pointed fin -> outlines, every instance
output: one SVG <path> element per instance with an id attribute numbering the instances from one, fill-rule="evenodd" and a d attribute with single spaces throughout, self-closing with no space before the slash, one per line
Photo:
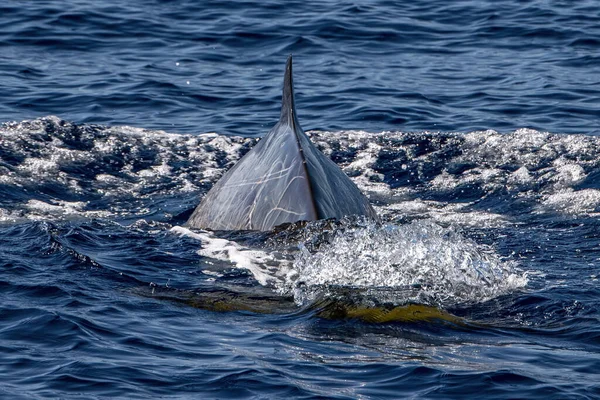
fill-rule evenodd
<path id="1" fill-rule="evenodd" d="M 299 125 L 295 108 L 292 71 L 292 55 L 287 61 L 284 79 L 281 114 L 279 122 L 260 140 L 258 144 L 221 178 L 206 195 L 187 222 L 190 227 L 215 230 L 269 230 L 278 225 L 289 222 L 342 217 L 348 215 L 363 215 L 377 221 L 377 216 L 366 198 L 342 170 L 312 144 Z"/>
<path id="2" fill-rule="evenodd" d="M 216 230 L 268 230 L 283 223 L 304 220 L 316 220 L 318 216 L 312 194 L 311 185 L 304 157 L 297 134 L 298 130 L 303 135 L 295 116 L 292 70 L 292 59 L 290 55 L 286 67 L 284 81 L 281 116 L 278 124 L 261 139 L 259 143 L 219 180 L 203 199 L 186 224 L 192 227 Z"/>
<path id="3" fill-rule="evenodd" d="M 292 67 L 292 56 L 290 55 L 287 61 L 284 80 L 282 106 L 280 124 L 288 124 L 295 134 L 308 178 L 311 194 L 315 207 L 318 219 L 339 218 L 348 215 L 364 215 L 371 219 L 377 220 L 377 216 L 367 199 L 358 188 L 338 166 L 315 147 L 303 131 L 298 121 L 295 106 Z"/>
<path id="4" fill-rule="evenodd" d="M 292 59 L 292 54 L 287 58 L 283 87 L 282 104 L 280 118 L 280 123 L 285 123 L 292 125 L 297 122 L 296 115 L 293 82 Z"/>

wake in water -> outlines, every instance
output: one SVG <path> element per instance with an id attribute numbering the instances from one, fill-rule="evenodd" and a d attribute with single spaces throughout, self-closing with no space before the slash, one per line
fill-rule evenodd
<path id="1" fill-rule="evenodd" d="M 237 267 L 249 270 L 260 284 L 268 286 L 283 296 L 293 296 L 297 305 L 308 305 L 326 298 L 345 301 L 352 299 L 353 303 L 371 307 L 404 305 L 414 303 L 443 308 L 480 302 L 523 288 L 527 283 L 526 274 L 518 270 L 513 262 L 503 261 L 490 249 L 463 237 L 450 228 L 444 228 L 430 221 L 416 221 L 402 226 L 366 224 L 358 225 L 343 221 L 324 238 L 320 232 L 297 245 L 297 250 L 287 250 L 283 253 L 274 249 L 254 249 L 226 239 L 216 237 L 208 232 L 194 232 L 180 227 L 172 228 L 172 232 L 199 240 L 201 248 L 197 253 L 201 256 L 231 263 Z"/>
<path id="2" fill-rule="evenodd" d="M 348 289 L 356 293 L 369 291 L 365 301 L 402 303 L 411 301 L 443 307 L 456 304 L 479 302 L 525 287 L 527 279 L 506 256 L 499 256 L 481 242 L 456 231 L 481 227 L 496 229 L 548 219 L 594 217 L 600 205 L 600 192 L 595 179 L 600 168 L 596 155 L 600 150 L 600 139 L 581 135 L 557 135 L 522 129 L 506 136 L 491 131 L 462 134 L 346 131 L 338 132 L 308 132 L 318 147 L 344 170 L 371 200 L 384 222 L 384 226 L 350 225 L 324 229 L 323 224 L 310 224 L 287 237 L 280 231 L 267 236 L 249 233 L 240 240 L 235 234 L 219 238 L 203 232 L 193 234 L 200 243 L 201 268 L 209 272 L 210 259 L 251 271 L 258 282 L 284 295 L 291 295 L 301 304 Z M 214 135 L 179 135 L 133 128 L 78 125 L 52 117 L 0 126 L 0 151 L 0 220 L 7 224 L 39 219 L 57 221 L 97 218 L 113 218 L 127 225 L 140 219 L 153 220 L 171 226 L 183 224 L 201 195 L 257 141 L 253 139 Z"/>

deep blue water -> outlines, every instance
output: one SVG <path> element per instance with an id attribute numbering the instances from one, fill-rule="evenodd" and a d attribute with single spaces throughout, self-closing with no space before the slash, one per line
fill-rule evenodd
<path id="1" fill-rule="evenodd" d="M 600 399 L 600 137 L 600 8 L 595 1 L 418 1 L 399 3 L 280 2 L 76 1 L 7 2 L 0 5 L 0 275 L 0 398 L 471 398 Z M 378 227 L 358 220 L 301 224 L 266 233 L 189 231 L 181 227 L 201 197 L 278 119 L 284 61 L 293 52 L 298 119 L 320 149 L 342 167 L 369 197 L 384 223 Z"/>
<path id="2" fill-rule="evenodd" d="M 600 16 L 596 1 L 473 1 L 349 2 L 163 1 L 80 1 L 6 2 L 0 8 L 0 68 L 2 72 L 0 120 L 22 120 L 51 114 L 82 123 L 116 124 L 191 133 L 210 132 L 260 136 L 278 114 L 282 68 L 288 53 L 296 55 L 297 96 L 305 129 L 425 130 L 464 131 L 493 129 L 504 132 L 526 127 L 558 133 L 599 134 L 600 122 L 597 100 L 600 94 Z"/>

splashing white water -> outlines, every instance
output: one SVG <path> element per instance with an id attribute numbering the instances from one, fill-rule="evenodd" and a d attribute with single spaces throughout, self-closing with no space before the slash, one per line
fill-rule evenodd
<path id="1" fill-rule="evenodd" d="M 272 287 L 282 295 L 293 295 L 299 305 L 310 303 L 319 297 L 338 296 L 341 289 L 348 289 L 345 294 L 365 293 L 369 302 L 380 303 L 406 304 L 411 302 L 444 307 L 460 304 L 481 302 L 524 287 L 527 283 L 527 275 L 518 271 L 513 263 L 502 261 L 493 251 L 466 238 L 452 230 L 428 221 L 419 221 L 403 226 L 389 225 L 381 227 L 373 225 L 341 229 L 335 233 L 331 240 L 320 245 L 319 250 L 311 252 L 301 243 L 292 265 L 286 260 L 276 256 L 276 252 L 248 248 L 233 241 L 219 238 L 208 232 L 193 232 L 183 227 L 173 227 L 172 232 L 199 240 L 203 244 L 198 255 L 227 262 L 251 272 L 260 284 Z"/>
<path id="2" fill-rule="evenodd" d="M 326 132 L 308 131 L 313 143 L 340 166 L 373 202 L 378 213 L 386 221 L 427 219 L 464 226 L 486 227 L 503 226 L 516 220 L 545 215 L 563 214 L 568 217 L 597 217 L 600 210 L 600 191 L 596 182 L 600 165 L 600 138 L 586 135 L 559 135 L 521 128 L 508 135 L 489 130 L 461 134 L 346 131 Z M 74 218 L 169 217 L 197 205 L 198 196 L 203 193 L 255 143 L 256 139 L 209 134 L 183 135 L 131 127 L 112 127 L 77 124 L 50 116 L 34 120 L 0 124 L 0 184 L 7 193 L 0 193 L 1 220 L 8 223 L 25 220 Z M 70 204 L 83 204 L 74 211 Z M 43 206 L 40 201 L 56 207 Z"/>
<path id="3" fill-rule="evenodd" d="M 404 290 L 397 293 L 412 293 L 410 298 L 389 299 L 389 289 L 384 300 L 397 303 L 416 302 L 440 306 L 484 301 L 527 285 L 527 276 L 519 273 L 512 263 L 502 262 L 493 252 L 454 232 L 431 222 L 421 221 L 402 226 L 360 227 L 338 232 L 328 245 L 321 246 L 319 251 L 312 253 L 302 246 L 294 262 L 292 273 L 288 273 L 280 290 L 283 294 L 293 294 L 298 303 L 310 302 L 318 296 L 327 295 L 328 288 L 346 287 L 356 289 L 370 289 L 374 288 L 397 289 L 414 288 L 410 291 Z"/>

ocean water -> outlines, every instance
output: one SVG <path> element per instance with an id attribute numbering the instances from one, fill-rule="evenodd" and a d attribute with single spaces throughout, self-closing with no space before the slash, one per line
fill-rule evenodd
<path id="1" fill-rule="evenodd" d="M 600 40 L 600 8 L 595 1 L 508 1 L 318 2 L 70 1 L 44 1 L 0 4 L 0 232 L 0 398 L 221 398 L 387 398 L 600 399 Z M 287 225 L 270 232 L 208 232 L 182 227 L 204 193 L 277 122 L 285 58 L 293 52 L 298 119 L 315 144 L 339 165 L 369 198 L 383 221 L 378 225 L 356 218 Z"/>

